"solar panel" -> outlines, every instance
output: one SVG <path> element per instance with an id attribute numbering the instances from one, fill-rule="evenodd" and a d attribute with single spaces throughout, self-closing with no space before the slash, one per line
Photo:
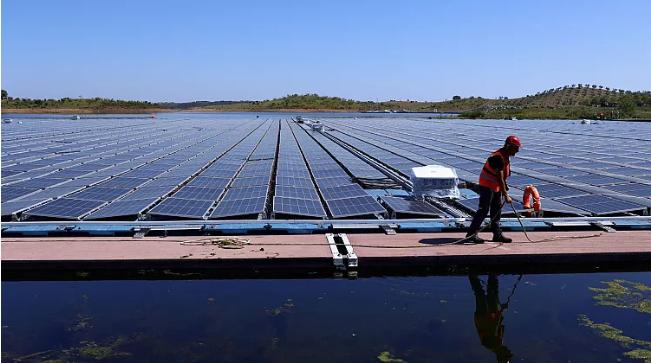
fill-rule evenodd
<path id="1" fill-rule="evenodd" d="M 139 188 L 122 198 L 124 200 L 150 199 L 155 198 L 159 198 L 163 196 L 171 191 L 173 187 L 169 186 L 151 186 L 147 185 Z"/>
<path id="2" fill-rule="evenodd" d="M 280 185 L 276 185 L 275 194 L 276 196 L 288 198 L 306 199 L 319 200 L 319 197 L 314 187 L 307 188 L 301 187 L 297 187 Z"/>
<path id="3" fill-rule="evenodd" d="M 209 188 L 201 187 L 185 186 L 175 193 L 173 197 L 177 198 L 197 200 L 201 200 L 214 201 L 222 194 L 224 188 Z"/>
<path id="4" fill-rule="evenodd" d="M 213 203 L 212 201 L 206 201 L 185 199 L 171 197 L 164 199 L 164 200 L 150 211 L 149 214 L 154 215 L 160 215 L 177 217 L 200 218 L 206 213 Z"/>
<path id="5" fill-rule="evenodd" d="M 269 184 L 270 176 L 257 176 L 255 177 L 239 178 L 239 177 L 235 179 L 231 185 L 231 187 L 242 187 L 261 186 L 265 186 Z"/>
<path id="6" fill-rule="evenodd" d="M 2 202 L 0 206 L 1 214 L 3 216 L 10 216 L 15 213 L 22 211 L 30 207 L 38 204 L 43 202 L 42 200 L 26 199 L 21 199 L 13 201 L 6 202 Z"/>
<path id="7" fill-rule="evenodd" d="M 346 185 L 350 185 L 352 182 L 350 178 L 348 177 L 335 177 L 331 178 L 321 179 L 316 179 L 317 185 L 318 185 L 320 189 L 339 187 Z"/>
<path id="8" fill-rule="evenodd" d="M 546 198 L 562 197 L 575 196 L 587 194 L 587 192 L 577 189 L 558 184 L 540 184 L 535 186 L 539 192 L 541 197 Z"/>
<path id="9" fill-rule="evenodd" d="M 23 188 L 11 186 L 1 186 L 1 193 L 2 201 L 7 201 L 21 197 L 30 194 L 39 189 L 35 188 Z"/>
<path id="10" fill-rule="evenodd" d="M 604 185 L 609 184 L 620 183 L 624 180 L 608 176 L 593 174 L 582 176 L 575 176 L 569 177 L 569 179 L 592 185 Z"/>
<path id="11" fill-rule="evenodd" d="M 137 215 L 158 199 L 140 199 L 138 200 L 124 200 L 116 201 L 104 207 L 84 218 L 86 220 L 94 220 L 108 218 L 123 217 Z"/>
<path id="12" fill-rule="evenodd" d="M 273 209 L 274 213 L 301 216 L 327 217 L 320 200 L 306 199 L 290 198 L 275 196 L 273 202 Z"/>
<path id="13" fill-rule="evenodd" d="M 225 200 L 219 203 L 212 213 L 210 218 L 219 218 L 243 215 L 254 215 L 264 213 L 266 201 L 266 197 L 258 197 L 260 198 L 255 198 L 232 200 Z"/>
<path id="14" fill-rule="evenodd" d="M 85 189 L 70 196 L 71 198 L 85 200 L 111 201 L 122 195 L 127 193 L 131 189 L 121 188 L 114 188 L 94 187 L 90 187 Z"/>
<path id="15" fill-rule="evenodd" d="M 326 200 L 326 203 L 333 217 L 336 218 L 346 217 L 360 215 L 366 215 L 386 212 L 384 208 L 371 196 L 365 196 L 361 197 L 331 200 Z"/>
<path id="16" fill-rule="evenodd" d="M 358 184 L 346 184 L 340 186 L 329 188 L 320 188 L 322 194 L 325 199 L 336 199 L 349 198 L 368 195 Z"/>
<path id="17" fill-rule="evenodd" d="M 34 208 L 27 213 L 30 218 L 35 216 L 38 217 L 49 217 L 65 219 L 78 219 L 82 216 L 105 203 L 104 201 L 82 200 L 67 198 L 66 197 L 57 199 L 42 206 Z"/>
<path id="18" fill-rule="evenodd" d="M 225 193 L 224 200 L 229 200 L 244 199 L 253 198 L 266 197 L 268 193 L 268 186 L 255 186 L 251 187 L 247 187 L 231 188 Z"/>
<path id="19" fill-rule="evenodd" d="M 23 181 L 16 183 L 10 185 L 13 187 L 28 188 L 39 189 L 48 187 L 56 185 L 62 183 L 66 181 L 66 179 L 62 179 L 46 177 L 41 177 L 39 178 L 35 178 Z"/>
<path id="20" fill-rule="evenodd" d="M 426 202 L 421 200 L 407 199 L 398 197 L 382 196 L 381 199 L 389 208 L 389 209 L 395 213 L 422 215 L 441 217 L 445 216 L 445 213 L 441 211 L 437 208 Z"/>
<path id="21" fill-rule="evenodd" d="M 148 181 L 147 179 L 136 178 L 124 177 L 116 177 L 102 183 L 101 186 L 107 188 L 124 188 L 131 189 L 136 187 Z"/>
<path id="22" fill-rule="evenodd" d="M 276 183 L 277 185 L 297 187 L 308 188 L 313 188 L 314 185 L 311 179 L 303 178 L 286 177 L 276 176 Z"/>

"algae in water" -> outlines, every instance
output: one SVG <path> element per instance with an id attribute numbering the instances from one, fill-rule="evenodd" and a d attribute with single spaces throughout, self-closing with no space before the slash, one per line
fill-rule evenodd
<path id="1" fill-rule="evenodd" d="M 632 309 L 642 313 L 651 314 L 651 287 L 644 284 L 618 279 L 611 281 L 603 281 L 602 283 L 606 284 L 606 288 L 599 288 L 589 287 L 590 290 L 597 293 L 593 298 L 596 300 L 598 305 L 618 307 L 619 308 Z"/>

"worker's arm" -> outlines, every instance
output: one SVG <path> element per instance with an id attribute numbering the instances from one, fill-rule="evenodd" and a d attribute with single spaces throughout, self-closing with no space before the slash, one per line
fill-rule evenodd
<path id="1" fill-rule="evenodd" d="M 506 203 L 512 203 L 512 199 L 508 194 L 508 187 L 506 183 L 505 178 L 504 171 L 500 169 L 499 174 L 499 179 L 501 188 L 501 192 L 505 199 Z"/>

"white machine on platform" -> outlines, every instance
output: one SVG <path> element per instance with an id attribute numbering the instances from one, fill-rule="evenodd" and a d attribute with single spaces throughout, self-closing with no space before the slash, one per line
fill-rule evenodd
<path id="1" fill-rule="evenodd" d="M 425 166 L 412 168 L 411 176 L 410 177 L 413 187 L 413 194 L 417 197 L 424 197 L 428 196 L 440 198 L 460 198 L 460 193 L 458 187 L 459 180 L 455 169 L 439 165 L 429 165 Z"/>

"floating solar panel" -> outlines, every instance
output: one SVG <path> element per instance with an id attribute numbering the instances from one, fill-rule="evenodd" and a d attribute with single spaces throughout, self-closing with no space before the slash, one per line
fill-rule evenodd
<path id="1" fill-rule="evenodd" d="M 265 186 L 269 184 L 270 176 L 255 176 L 257 177 L 236 178 L 231 185 L 231 187 L 242 187 L 261 186 Z"/>
<path id="2" fill-rule="evenodd" d="M 232 200 L 225 200 L 219 203 L 212 213 L 210 218 L 220 218 L 245 215 L 255 215 L 263 213 L 265 212 L 266 197 L 258 197 L 260 198 L 255 198 Z"/>
<path id="3" fill-rule="evenodd" d="M 14 213 L 18 213 L 31 207 L 43 203 L 43 200 L 25 199 L 16 200 L 7 202 L 2 202 L 0 206 L 1 214 L 4 217 L 13 215 Z"/>
<path id="4" fill-rule="evenodd" d="M 276 185 L 275 191 L 275 195 L 281 197 L 289 198 L 306 199 L 319 200 L 319 196 L 314 187 L 304 188 L 306 187 L 297 187 L 281 185 Z"/>
<path id="5" fill-rule="evenodd" d="M 224 200 L 228 200 L 245 199 L 253 198 L 266 197 L 269 189 L 268 186 L 254 186 L 252 187 L 234 187 L 229 189 L 224 196 Z"/>
<path id="6" fill-rule="evenodd" d="M 622 200 L 620 200 L 605 196 L 593 195 L 586 196 L 583 196 L 564 198 L 559 201 L 577 208 L 582 209 L 597 215 L 614 214 L 646 209 L 646 207 L 642 205 Z"/>
<path id="7" fill-rule="evenodd" d="M 320 201 L 312 199 L 305 199 L 291 198 L 275 196 L 273 202 L 273 209 L 274 213 L 299 216 L 326 217 L 326 214 Z"/>
<path id="8" fill-rule="evenodd" d="M 109 180 L 105 182 L 101 183 L 101 186 L 107 188 L 124 188 L 131 189 L 136 187 L 148 181 L 147 179 L 136 178 L 122 177 L 117 177 Z"/>
<path id="9" fill-rule="evenodd" d="M 397 197 L 382 196 L 381 199 L 393 213 L 407 214 L 412 215 L 421 215 L 437 217 L 442 217 L 446 214 L 437 208 L 426 202 L 421 200 L 410 199 Z"/>
<path id="10" fill-rule="evenodd" d="M 201 218 L 208 210 L 212 206 L 212 201 L 206 201 L 185 199 L 170 197 L 165 199 L 148 213 L 154 215 L 158 215 L 189 218 Z"/>
<path id="11" fill-rule="evenodd" d="M 577 189 L 558 184 L 540 184 L 535 186 L 539 192 L 541 197 L 546 198 L 563 197 L 583 195 L 587 194 L 587 192 Z"/>
<path id="12" fill-rule="evenodd" d="M 82 200 L 67 198 L 59 198 L 42 206 L 32 209 L 27 213 L 30 218 L 35 217 L 41 217 L 58 218 L 71 220 L 75 220 L 90 212 L 94 209 L 106 203 L 102 201 Z"/>
<path id="13" fill-rule="evenodd" d="M 84 200 L 111 201 L 122 195 L 127 193 L 131 189 L 121 188 L 113 188 L 95 187 L 91 187 L 70 195 L 71 198 Z"/>
<path id="14" fill-rule="evenodd" d="M 147 185 L 138 188 L 131 193 L 127 194 L 121 199 L 126 200 L 149 199 L 157 199 L 162 197 L 172 191 L 173 187 L 167 186 L 151 186 Z"/>
<path id="15" fill-rule="evenodd" d="M 197 200 L 215 201 L 222 193 L 224 189 L 222 188 L 211 188 L 201 187 L 185 186 L 175 193 L 173 197 L 177 198 Z"/>
<path id="16" fill-rule="evenodd" d="M 354 216 L 379 214 L 386 213 L 385 209 L 371 196 L 365 196 L 361 197 L 331 200 L 325 200 L 331 213 L 334 218 L 340 218 Z"/>
<path id="17" fill-rule="evenodd" d="M 317 185 L 318 185 L 320 189 L 333 188 L 334 188 L 352 184 L 352 180 L 348 177 L 334 177 L 332 178 L 320 179 L 316 179 Z"/>
<path id="18" fill-rule="evenodd" d="M 23 181 L 17 183 L 11 184 L 11 186 L 25 188 L 30 188 L 39 189 L 48 187 L 52 186 L 66 182 L 66 179 L 62 179 L 46 177 L 42 177 L 40 178 L 35 178 Z"/>
<path id="19" fill-rule="evenodd" d="M 39 189 L 33 188 L 23 188 L 11 186 L 2 186 L 1 191 L 2 202 L 7 201 L 19 198 L 25 196 L 34 192 Z"/>
<path id="20" fill-rule="evenodd" d="M 276 184 L 279 185 L 297 187 L 309 188 L 313 188 L 315 186 L 314 185 L 311 179 L 305 178 L 301 178 L 285 177 L 277 176 L 276 180 Z"/>
<path id="21" fill-rule="evenodd" d="M 320 188 L 322 194 L 325 199 L 335 199 L 350 198 L 369 195 L 357 184 L 347 184 L 339 186 L 330 188 Z"/>
<path id="22" fill-rule="evenodd" d="M 94 220 L 110 218 L 132 216 L 136 216 L 157 200 L 158 199 L 141 199 L 137 200 L 124 200 L 116 201 L 83 218 L 86 220 Z"/>

